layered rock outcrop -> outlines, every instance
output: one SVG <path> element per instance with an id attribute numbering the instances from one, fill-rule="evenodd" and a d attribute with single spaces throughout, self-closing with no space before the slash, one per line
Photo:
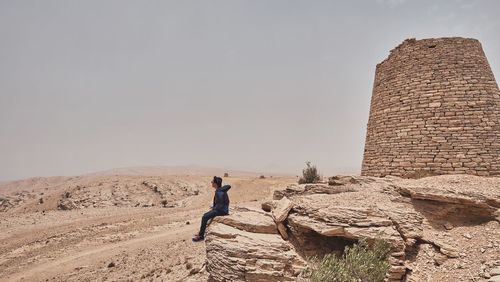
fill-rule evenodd
<path id="1" fill-rule="evenodd" d="M 242 208 L 238 208 L 233 215 L 216 218 L 211 225 L 206 239 L 207 257 L 207 268 L 213 281 L 294 281 L 306 264 L 295 250 L 293 245 L 282 239 L 278 232 L 276 225 L 271 216 L 261 211 Z"/>
<path id="2" fill-rule="evenodd" d="M 387 276 L 388 281 L 400 281 L 404 278 L 418 279 L 426 267 L 452 267 L 448 261 L 459 260 L 467 257 L 462 246 L 448 236 L 464 228 L 474 228 L 483 224 L 498 225 L 497 218 L 500 199 L 500 178 L 487 179 L 471 176 L 440 176 L 422 180 L 405 180 L 397 178 L 356 177 L 346 178 L 337 178 L 334 185 L 318 184 L 292 185 L 282 190 L 275 191 L 273 201 L 262 206 L 270 212 L 253 209 L 237 209 L 231 216 L 216 218 L 209 228 L 206 242 L 207 252 L 207 268 L 213 281 L 296 281 L 302 279 L 300 273 L 307 265 L 308 259 L 313 256 L 321 257 L 328 253 L 342 254 L 345 247 L 351 245 L 363 237 L 370 242 L 378 238 L 389 242 L 391 246 L 389 261 L 391 266 Z M 433 264 L 429 266 L 418 261 L 420 249 L 433 249 Z M 461 186 L 464 181 L 472 184 L 466 189 Z M 492 248 L 500 252 L 500 245 Z M 493 251 L 491 260 L 496 264 Z M 496 231 L 488 229 L 495 237 Z"/>

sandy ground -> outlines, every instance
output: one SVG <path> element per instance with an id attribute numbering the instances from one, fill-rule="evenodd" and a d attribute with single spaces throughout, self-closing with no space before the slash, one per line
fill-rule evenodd
<path id="1" fill-rule="evenodd" d="M 205 281 L 208 276 L 204 268 L 205 256 L 205 244 L 191 242 L 191 238 L 198 230 L 201 216 L 210 206 L 213 195 L 213 188 L 209 187 L 210 176 L 143 176 L 103 175 L 67 178 L 40 178 L 0 184 L 0 197 L 10 200 L 11 204 L 0 215 L 0 281 L 135 281 L 139 280 L 154 281 Z M 232 204 L 258 205 L 261 200 L 271 198 L 272 191 L 297 180 L 293 177 L 276 177 L 263 179 L 253 176 L 228 177 L 224 181 L 234 186 L 229 192 Z M 70 210 L 58 210 L 58 203 L 69 199 L 76 204 Z M 168 199 L 173 196 L 172 207 L 163 207 L 157 203 L 162 199 Z M 151 187 L 140 184 L 145 181 L 158 185 L 160 192 L 151 192 Z M 176 188 L 182 189 L 186 193 L 176 194 Z M 46 199 L 41 203 L 40 198 Z"/>

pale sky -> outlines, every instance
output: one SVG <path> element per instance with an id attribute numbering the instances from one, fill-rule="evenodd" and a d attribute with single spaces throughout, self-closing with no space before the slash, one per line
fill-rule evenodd
<path id="1" fill-rule="evenodd" d="M 325 176 L 348 170 L 360 170 L 375 67 L 391 50 L 407 38 L 422 38 L 453 36 L 472 37 L 480 40 L 496 78 L 500 76 L 500 1 L 412 1 L 396 0 L 374 1 L 272 1 L 265 0 L 189 1 L 70 1 L 28 1 L 0 0 L 0 181 L 37 176 L 75 175 L 118 167 L 176 165 L 194 164 L 244 170 L 300 173 L 305 161 L 312 161 Z"/>

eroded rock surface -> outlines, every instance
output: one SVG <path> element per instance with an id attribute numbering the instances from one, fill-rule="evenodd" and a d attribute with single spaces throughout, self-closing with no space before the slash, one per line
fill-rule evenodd
<path id="1" fill-rule="evenodd" d="M 240 208 L 242 207 L 234 209 L 237 211 L 230 215 L 221 217 L 217 217 L 215 221 L 238 229 L 254 233 L 274 234 L 278 233 L 275 223 L 271 217 L 263 212 L 253 210 L 246 208 Z"/>
<path id="2" fill-rule="evenodd" d="M 330 182 L 336 181 L 334 185 L 320 184 L 291 185 L 274 193 L 274 201 L 262 206 L 271 212 L 241 210 L 226 218 L 216 219 L 209 229 L 207 240 L 207 268 L 214 281 L 282 281 L 295 280 L 308 259 L 313 256 L 321 256 L 332 252 L 341 255 L 345 247 L 352 244 L 365 237 L 369 242 L 377 238 L 385 240 L 391 244 L 390 262 L 391 266 L 387 276 L 389 281 L 429 279 L 436 281 L 456 281 L 463 271 L 478 279 L 491 275 L 480 265 L 487 261 L 493 266 L 500 263 L 500 233 L 497 220 L 500 195 L 500 178 L 484 178 L 472 176 L 439 176 L 418 180 L 351 176 L 332 178 Z M 431 264 L 427 263 L 427 255 L 432 257 Z"/>
<path id="3" fill-rule="evenodd" d="M 211 279 L 215 281 L 294 281 L 305 266 L 305 262 L 296 252 L 293 245 L 281 238 L 271 216 L 254 211 L 240 209 L 237 214 L 245 215 L 248 219 L 248 227 L 243 227 L 243 217 L 233 215 L 226 217 L 217 217 L 210 226 L 206 239 L 207 257 L 207 269 L 211 275 Z M 267 231 L 273 230 L 275 232 L 259 233 L 260 229 Z M 262 228 L 264 222 L 266 227 Z"/>
<path id="4" fill-rule="evenodd" d="M 279 200 L 274 202 L 271 213 L 273 218 L 275 222 L 282 222 L 287 218 L 289 213 L 293 206 L 293 202 L 288 199 L 288 198 L 284 197 L 283 198 Z"/>

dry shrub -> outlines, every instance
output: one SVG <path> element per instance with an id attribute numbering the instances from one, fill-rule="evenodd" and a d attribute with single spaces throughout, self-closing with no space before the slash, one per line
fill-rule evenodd
<path id="1" fill-rule="evenodd" d="M 162 199 L 161 204 L 163 207 L 167 207 L 168 201 L 167 200 L 163 200 Z"/>
<path id="2" fill-rule="evenodd" d="M 321 177 L 318 172 L 317 168 L 308 161 L 307 163 L 306 161 L 306 168 L 303 169 L 302 176 L 298 181 L 299 184 L 314 183 L 316 183 L 320 181 Z"/>
<path id="3" fill-rule="evenodd" d="M 311 266 L 305 270 L 304 275 L 309 278 L 312 282 L 380 282 L 384 281 L 386 274 L 390 267 L 388 260 L 388 256 L 390 249 L 390 244 L 382 240 L 376 239 L 371 249 L 365 240 L 362 239 L 351 247 L 347 246 L 342 257 L 339 257 L 333 253 L 326 255 L 320 260 L 313 258 L 310 263 Z"/>

